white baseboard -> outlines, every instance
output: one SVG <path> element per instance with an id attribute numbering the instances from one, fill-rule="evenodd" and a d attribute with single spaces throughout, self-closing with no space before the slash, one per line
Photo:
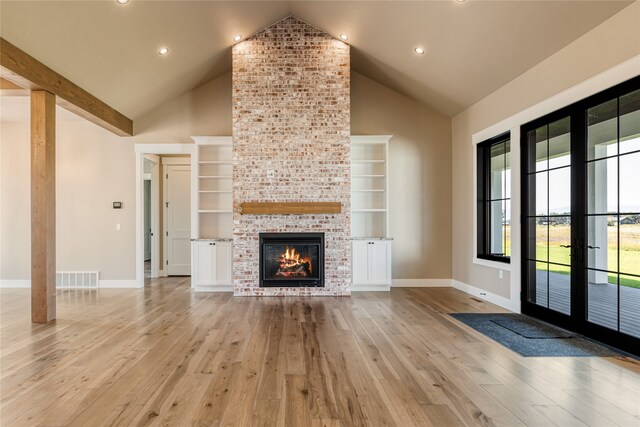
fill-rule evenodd
<path id="1" fill-rule="evenodd" d="M 135 280 L 99 280 L 99 288 L 140 288 L 140 287 Z M 31 280 L 0 280 L 0 288 L 31 288 Z M 61 289 L 77 289 L 75 288 L 58 288 Z M 89 289 L 96 289 L 94 288 L 86 288 Z"/>
<path id="2" fill-rule="evenodd" d="M 452 279 L 395 279 L 391 282 L 393 287 L 452 287 Z"/>
<path id="3" fill-rule="evenodd" d="M 353 292 L 368 291 L 379 291 L 386 292 L 390 291 L 390 286 L 388 285 L 352 285 L 351 287 L 351 291 Z"/>
<path id="4" fill-rule="evenodd" d="M 233 286 L 210 286 L 212 287 L 204 286 L 196 286 L 192 288 L 193 292 L 199 293 L 208 292 L 233 292 Z"/>
<path id="5" fill-rule="evenodd" d="M 452 280 L 452 286 L 457 289 L 474 296 L 494 304 L 511 311 L 519 312 L 519 301 L 511 301 L 511 300 L 502 296 L 497 295 L 487 291 L 462 282 L 456 280 Z"/>
<path id="6" fill-rule="evenodd" d="M 130 280 L 99 280 L 99 288 L 140 288 L 140 286 L 135 279 Z"/>
<path id="7" fill-rule="evenodd" d="M 168 277 L 167 272 L 166 274 L 165 270 L 160 270 L 158 271 L 158 275 L 157 277 L 159 278 L 164 277 Z"/>
<path id="8" fill-rule="evenodd" d="M 17 280 L 10 279 L 6 280 L 0 280 L 0 288 L 30 288 L 31 286 L 31 281 L 29 280 Z"/>

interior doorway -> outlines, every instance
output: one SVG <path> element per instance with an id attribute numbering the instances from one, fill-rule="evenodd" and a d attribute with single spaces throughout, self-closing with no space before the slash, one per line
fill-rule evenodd
<path id="1" fill-rule="evenodd" d="M 150 277 L 151 269 L 151 239 L 153 234 L 151 227 L 151 179 L 145 178 L 144 183 L 144 229 L 145 233 L 144 240 L 144 250 L 145 272 L 145 277 Z"/>
<path id="2" fill-rule="evenodd" d="M 194 201 L 191 195 L 191 184 L 194 180 L 191 164 L 191 156 L 195 148 L 195 144 L 135 144 L 136 158 L 136 280 L 138 287 L 144 287 L 145 281 L 145 263 L 148 253 L 145 249 L 145 238 L 149 240 L 151 248 L 151 260 L 147 275 L 151 278 L 166 276 L 170 274 L 181 275 L 190 275 L 191 253 L 190 241 L 193 232 L 190 226 L 193 222 L 194 208 Z M 187 170 L 180 173 L 180 180 L 183 186 L 187 185 L 186 190 L 179 190 L 178 204 L 189 207 L 186 211 L 187 218 L 182 215 L 178 222 L 181 226 L 181 236 L 180 243 L 183 247 L 177 262 L 182 265 L 180 272 L 169 272 L 167 268 L 169 251 L 167 235 L 168 231 L 166 205 L 163 195 L 169 191 L 164 189 L 166 173 L 164 169 L 171 165 L 183 165 Z M 151 232 L 145 225 L 145 183 L 148 179 L 150 183 L 150 214 Z M 150 174 L 146 176 L 145 169 L 145 159 L 153 163 Z"/>
<path id="3" fill-rule="evenodd" d="M 146 154 L 143 159 L 143 225 L 144 236 L 143 239 L 143 246 L 144 278 L 154 278 L 159 277 L 160 261 L 159 241 L 158 237 L 159 233 L 159 219 L 160 215 L 159 208 L 159 164 L 160 158 L 152 154 Z"/>

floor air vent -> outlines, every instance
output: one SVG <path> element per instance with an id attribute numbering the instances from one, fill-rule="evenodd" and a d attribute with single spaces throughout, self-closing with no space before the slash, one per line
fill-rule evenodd
<path id="1" fill-rule="evenodd" d="M 98 275 L 98 271 L 65 271 L 56 273 L 56 287 L 60 289 L 92 289 L 98 288 L 99 284 Z"/>

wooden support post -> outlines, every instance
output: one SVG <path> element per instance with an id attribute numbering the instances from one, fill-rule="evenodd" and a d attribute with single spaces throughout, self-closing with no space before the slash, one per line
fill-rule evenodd
<path id="1" fill-rule="evenodd" d="M 55 191 L 55 95 L 49 92 L 40 90 L 31 92 L 31 265 L 31 299 L 32 323 L 46 323 L 56 318 L 56 240 Z"/>

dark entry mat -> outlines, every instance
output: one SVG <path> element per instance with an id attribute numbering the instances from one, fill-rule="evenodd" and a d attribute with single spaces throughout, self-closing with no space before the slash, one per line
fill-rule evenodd
<path id="1" fill-rule="evenodd" d="M 613 349 L 537 320 L 522 315 L 510 313 L 450 313 L 451 316 L 519 354 L 526 357 L 589 357 L 624 356 Z"/>

